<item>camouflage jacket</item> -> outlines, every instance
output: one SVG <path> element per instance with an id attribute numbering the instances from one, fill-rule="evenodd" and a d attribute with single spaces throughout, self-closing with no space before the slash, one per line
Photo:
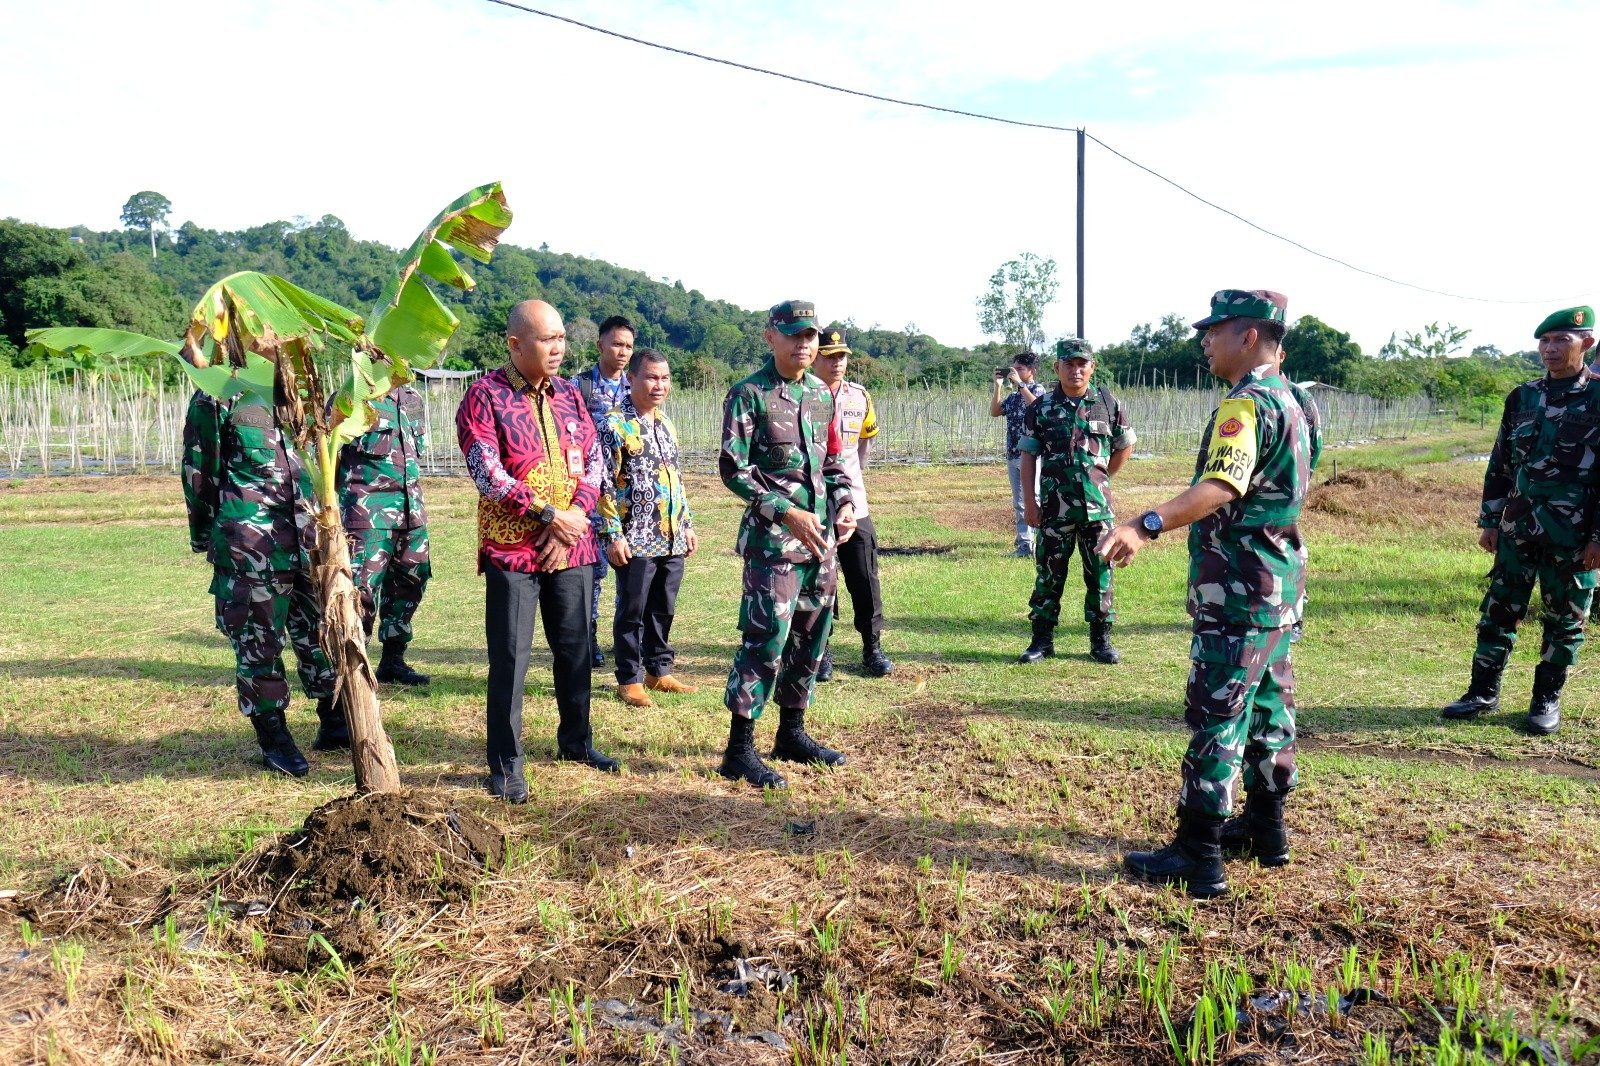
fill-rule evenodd
<path id="1" fill-rule="evenodd" d="M 1037 457 L 1039 473 L 1039 503 L 1042 525 L 1113 520 L 1108 466 L 1112 453 L 1132 446 L 1136 439 L 1125 410 L 1110 392 L 1091 384 L 1082 398 L 1068 397 L 1059 386 L 1027 409 L 1019 450 Z"/>
<path id="2" fill-rule="evenodd" d="M 770 357 L 764 366 L 729 389 L 725 402 L 718 473 L 726 486 L 747 503 L 736 546 L 741 555 L 752 562 L 814 562 L 814 556 L 780 521 L 792 506 L 803 508 L 817 517 L 831 546 L 833 535 L 831 517 L 841 505 L 852 502 L 850 482 L 840 458 L 839 437 L 833 430 L 834 400 L 829 388 L 808 372 L 799 383 L 781 379 Z"/>
<path id="3" fill-rule="evenodd" d="M 419 454 L 427 448 L 423 396 L 410 385 L 401 385 L 373 403 L 377 418 L 365 434 L 347 443 L 340 451 L 337 472 L 337 486 L 344 526 L 349 532 L 371 529 L 416 529 L 426 526 L 426 516 L 420 484 Z"/>
<path id="4" fill-rule="evenodd" d="M 1575 378 L 1556 380 L 1546 377 L 1517 386 L 1506 399 L 1502 420 L 1485 475 L 1479 526 L 1563 548 L 1579 548 L 1589 541 L 1600 541 L 1600 523 L 1595 520 L 1600 497 L 1600 378 L 1584 368 Z"/>
<path id="5" fill-rule="evenodd" d="M 1193 483 L 1208 479 L 1222 480 L 1242 495 L 1191 526 L 1188 543 L 1190 556 L 1188 609 L 1197 626 L 1208 625 L 1279 628 L 1298 621 L 1304 590 L 1305 549 L 1297 523 L 1309 485 L 1311 444 L 1305 416 L 1288 385 L 1269 364 L 1250 371 L 1220 402 L 1202 439 Z"/>
<path id="6" fill-rule="evenodd" d="M 291 441 L 278 428 L 272 410 L 261 403 L 240 400 L 221 401 L 197 391 L 191 399 L 183 432 L 182 476 L 193 552 L 203 552 L 218 570 L 248 576 L 285 573 L 310 566 L 310 556 L 316 545 L 316 526 L 310 504 L 315 498 L 311 479 Z"/>
<path id="7" fill-rule="evenodd" d="M 1309 467 L 1313 474 L 1318 467 L 1323 446 L 1322 427 L 1322 414 L 1314 397 L 1285 376 L 1284 381 L 1304 413 L 1308 433 L 1310 450 Z"/>
<path id="8" fill-rule="evenodd" d="M 679 465 L 678 438 L 672 422 L 659 410 L 647 421 L 642 419 L 627 396 L 608 413 L 600 428 L 605 464 L 598 514 L 602 522 L 601 537 L 607 543 L 622 536 L 635 556 L 661 557 L 687 554 L 687 534 L 693 526 Z"/>

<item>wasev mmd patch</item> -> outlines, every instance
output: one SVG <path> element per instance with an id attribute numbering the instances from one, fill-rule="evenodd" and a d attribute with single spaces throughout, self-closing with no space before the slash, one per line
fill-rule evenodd
<path id="1" fill-rule="evenodd" d="M 1214 429 L 1202 469 L 1201 479 L 1216 479 L 1231 485 L 1242 495 L 1247 491 L 1257 458 L 1257 416 L 1255 402 L 1246 396 L 1221 400 L 1215 416 Z"/>

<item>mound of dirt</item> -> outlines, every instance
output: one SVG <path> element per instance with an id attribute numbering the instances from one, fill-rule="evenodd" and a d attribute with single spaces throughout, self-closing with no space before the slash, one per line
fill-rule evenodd
<path id="1" fill-rule="evenodd" d="M 501 831 L 478 815 L 450 803 L 446 797 L 424 792 L 399 792 L 337 798 L 312 812 L 301 828 L 243 864 L 227 890 L 231 896 L 273 901 L 262 919 L 264 966 L 293 971 L 322 964 L 335 951 L 346 965 L 359 963 L 377 952 L 381 937 L 375 908 L 432 900 L 454 901 L 465 897 L 488 869 L 500 862 L 504 841 Z"/>
<path id="2" fill-rule="evenodd" d="M 504 834 L 483 818 L 430 793 L 401 792 L 342 797 L 312 811 L 301 830 L 283 839 L 265 853 L 257 867 L 263 879 L 277 886 L 293 886 L 290 894 L 300 906 L 315 910 L 360 901 L 372 905 L 396 900 L 457 899 L 467 894 L 486 868 L 500 861 Z"/>
<path id="3" fill-rule="evenodd" d="M 1476 517 L 1477 495 L 1461 486 L 1396 470 L 1353 469 L 1342 472 L 1311 488 L 1305 506 L 1305 512 L 1372 525 L 1424 528 L 1471 526 Z"/>

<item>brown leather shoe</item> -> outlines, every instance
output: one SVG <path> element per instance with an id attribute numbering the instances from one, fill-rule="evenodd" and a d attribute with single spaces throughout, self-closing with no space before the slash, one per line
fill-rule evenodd
<path id="1" fill-rule="evenodd" d="M 635 683 L 617 686 L 617 692 L 622 701 L 627 705 L 633 707 L 651 707 L 655 704 L 641 684 Z"/>
<path id="2" fill-rule="evenodd" d="M 646 688 L 657 691 L 677 693 L 693 693 L 698 691 L 698 686 L 685 683 L 678 680 L 672 675 L 664 675 L 659 677 L 647 674 L 644 684 Z"/>

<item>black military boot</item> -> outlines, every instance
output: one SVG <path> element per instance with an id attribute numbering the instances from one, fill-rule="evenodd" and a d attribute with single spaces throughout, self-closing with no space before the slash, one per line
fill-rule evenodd
<path id="1" fill-rule="evenodd" d="M 591 621 L 591 662 L 592 668 L 599 668 L 605 665 L 606 659 L 599 646 L 598 640 L 597 621 Z"/>
<path id="2" fill-rule="evenodd" d="M 1548 735 L 1557 731 L 1560 719 L 1560 695 L 1568 674 L 1568 667 L 1541 661 L 1535 668 L 1533 691 L 1525 727 L 1527 732 L 1534 735 Z"/>
<path id="3" fill-rule="evenodd" d="M 1263 866 L 1273 867 L 1285 865 L 1290 861 L 1287 833 L 1283 820 L 1283 806 L 1287 793 L 1259 790 L 1247 792 L 1243 812 L 1227 820 L 1222 826 L 1219 841 L 1225 855 L 1251 855 Z"/>
<path id="4" fill-rule="evenodd" d="M 821 745 L 805 731 L 804 708 L 780 708 L 780 722 L 772 754 L 773 758 L 802 763 L 820 763 L 829 767 L 837 767 L 846 764 L 846 756 L 842 753 Z"/>
<path id="5" fill-rule="evenodd" d="M 257 735 L 266 768 L 295 777 L 305 777 L 309 770 L 309 764 L 298 748 L 286 725 L 283 711 L 262 711 L 249 717 Z"/>
<path id="6" fill-rule="evenodd" d="M 1222 863 L 1220 836 L 1223 818 L 1180 809 L 1177 833 L 1172 843 L 1154 852 L 1132 852 L 1123 857 L 1124 868 L 1136 879 L 1160 883 L 1183 883 L 1191 896 L 1209 899 L 1226 891 L 1227 885 Z"/>
<path id="7" fill-rule="evenodd" d="M 867 676 L 876 678 L 891 675 L 894 664 L 881 649 L 879 636 L 863 636 L 863 671 Z"/>
<path id="8" fill-rule="evenodd" d="M 347 718 L 341 701 L 332 696 L 327 696 L 319 699 L 316 710 L 319 721 L 319 729 L 312 745 L 315 750 L 324 752 L 350 748 L 351 744 Z"/>
<path id="9" fill-rule="evenodd" d="M 1097 662 L 1114 665 L 1120 663 L 1120 654 L 1110 641 L 1110 634 L 1112 626 L 1111 622 L 1097 622 L 1090 625 L 1091 647 L 1089 656 Z"/>
<path id="10" fill-rule="evenodd" d="M 718 774 L 729 780 L 743 780 L 755 787 L 781 789 L 786 788 L 787 781 L 761 759 L 754 746 L 754 720 L 732 713 L 729 740 Z"/>
<path id="11" fill-rule="evenodd" d="M 1499 706 L 1499 693 L 1503 669 L 1473 661 L 1469 689 L 1461 698 L 1445 707 L 1442 712 L 1443 718 L 1451 720 L 1467 720 L 1475 718 L 1482 713 L 1496 711 Z"/>
<path id="12" fill-rule="evenodd" d="M 1032 626 L 1032 642 L 1019 658 L 1020 663 L 1029 664 L 1037 662 L 1046 657 L 1053 657 L 1055 653 L 1053 643 L 1053 625 L 1035 619 Z"/>
<path id="13" fill-rule="evenodd" d="M 818 666 L 816 677 L 816 682 L 829 682 L 833 680 L 835 664 L 830 645 L 826 648 Z"/>
<path id="14" fill-rule="evenodd" d="M 429 684 L 431 676 L 417 672 L 403 660 L 408 641 L 403 638 L 392 638 L 383 644 L 383 650 L 376 672 L 376 681 L 411 686 L 423 686 Z"/>

